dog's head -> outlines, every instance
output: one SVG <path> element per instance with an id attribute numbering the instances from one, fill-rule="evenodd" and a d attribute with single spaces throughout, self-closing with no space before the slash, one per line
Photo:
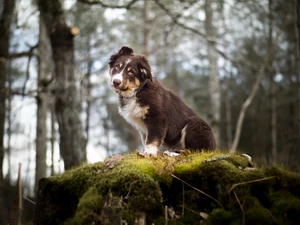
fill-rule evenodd
<path id="1" fill-rule="evenodd" d="M 129 47 L 123 46 L 119 51 L 111 56 L 108 64 L 109 64 L 110 68 L 109 72 L 111 77 L 110 85 L 114 88 L 116 92 L 125 97 L 131 97 L 135 94 L 136 90 L 143 86 L 148 79 L 152 81 L 151 69 L 147 59 L 143 55 L 134 54 L 133 50 Z"/>

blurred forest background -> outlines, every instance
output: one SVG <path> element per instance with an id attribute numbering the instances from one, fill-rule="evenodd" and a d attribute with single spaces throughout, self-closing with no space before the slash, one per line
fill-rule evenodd
<path id="1" fill-rule="evenodd" d="M 7 224 L 7 220 L 14 217 L 15 209 L 17 169 L 18 162 L 22 163 L 22 179 L 24 196 L 23 221 L 29 221 L 33 219 L 34 200 L 38 180 L 42 177 L 58 174 L 85 161 L 92 162 L 103 159 L 111 154 L 135 150 L 142 147 L 138 133 L 118 115 L 117 96 L 109 86 L 108 63 L 109 57 L 124 45 L 130 46 L 138 53 L 144 54 L 149 58 L 153 72 L 165 85 L 176 93 L 204 119 L 210 123 L 216 136 L 219 148 L 224 151 L 247 153 L 260 165 L 281 164 L 296 171 L 300 169 L 300 68 L 299 42 L 300 10 L 299 0 L 281 1 L 277 0 L 106 0 L 0 0 L 0 224 Z"/>

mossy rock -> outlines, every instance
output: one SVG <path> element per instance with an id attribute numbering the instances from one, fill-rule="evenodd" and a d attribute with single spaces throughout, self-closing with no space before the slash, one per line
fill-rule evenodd
<path id="1" fill-rule="evenodd" d="M 143 158 L 134 153 L 113 156 L 103 162 L 92 164 L 86 164 L 57 176 L 46 178 L 40 180 L 36 212 L 35 225 L 57 225 L 61 224 L 68 225 L 91 224 L 121 224 L 121 219 L 128 224 L 135 224 L 138 219 L 143 219 L 149 224 L 165 224 L 165 208 L 169 213 L 168 224 L 197 224 L 201 221 L 205 224 L 261 224 L 300 224 L 300 175 L 279 167 L 261 168 L 247 168 L 254 163 L 249 163 L 247 158 L 236 154 L 217 152 L 200 152 L 174 158 L 162 154 L 156 158 Z M 208 218 L 203 218 L 200 213 L 208 214 Z"/>

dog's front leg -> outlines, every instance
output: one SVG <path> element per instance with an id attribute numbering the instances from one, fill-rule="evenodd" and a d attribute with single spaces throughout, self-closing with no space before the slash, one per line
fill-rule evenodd
<path id="1" fill-rule="evenodd" d="M 145 143 L 146 135 L 142 132 L 141 131 L 139 132 L 142 143 L 142 146 L 145 147 Z"/>
<path id="2" fill-rule="evenodd" d="M 154 124 L 149 124 L 147 127 L 147 131 L 144 148 L 145 152 L 146 153 L 150 155 L 156 156 L 160 148 L 163 143 L 166 133 L 166 127 L 161 124 L 158 123 Z"/>

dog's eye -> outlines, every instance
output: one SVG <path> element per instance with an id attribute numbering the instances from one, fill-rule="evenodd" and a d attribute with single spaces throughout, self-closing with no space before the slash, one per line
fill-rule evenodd
<path id="1" fill-rule="evenodd" d="M 133 74 L 134 72 L 132 68 L 130 67 L 127 68 L 127 73 L 129 74 Z"/>
<path id="2" fill-rule="evenodd" d="M 115 68 L 118 70 L 122 68 L 123 64 L 124 63 L 120 63 L 116 65 L 115 64 Z"/>

